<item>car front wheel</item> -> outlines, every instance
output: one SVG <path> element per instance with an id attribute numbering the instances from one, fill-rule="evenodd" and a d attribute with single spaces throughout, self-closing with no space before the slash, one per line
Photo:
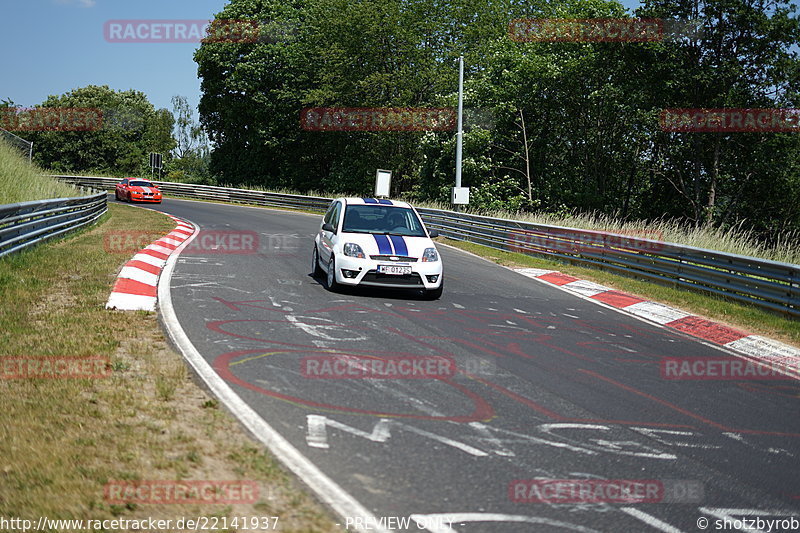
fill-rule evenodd
<path id="1" fill-rule="evenodd" d="M 327 289 L 331 291 L 335 291 L 340 287 L 336 280 L 335 269 L 335 259 L 332 253 L 328 264 L 327 275 Z"/>

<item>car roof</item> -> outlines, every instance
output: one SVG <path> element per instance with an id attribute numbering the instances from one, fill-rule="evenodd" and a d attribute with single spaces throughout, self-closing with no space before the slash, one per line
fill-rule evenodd
<path id="1" fill-rule="evenodd" d="M 406 202 L 381 198 L 380 199 L 364 197 L 345 197 L 339 199 L 344 201 L 346 205 L 383 205 L 410 208 L 411 206 Z"/>

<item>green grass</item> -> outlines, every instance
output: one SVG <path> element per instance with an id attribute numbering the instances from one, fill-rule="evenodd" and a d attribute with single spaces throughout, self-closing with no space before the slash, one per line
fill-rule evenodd
<path id="1" fill-rule="evenodd" d="M 337 530 L 327 512 L 297 485 L 272 457 L 250 439 L 236 421 L 193 381 L 182 357 L 171 350 L 153 313 L 108 311 L 103 307 L 121 265 L 131 256 L 127 253 L 109 253 L 104 249 L 107 235 L 121 232 L 166 234 L 175 224 L 159 213 L 111 203 L 108 215 L 98 223 L 60 240 L 50 242 L 0 260 L 0 370 L 8 358 L 101 356 L 109 359 L 110 376 L 98 379 L 0 379 L 0 516 L 34 519 L 38 517 L 89 519 L 200 516 L 263 516 L 266 509 L 280 517 L 280 531 L 324 532 Z M 195 504 L 113 504 L 104 500 L 103 487 L 109 480 L 254 480 L 260 495 L 256 502 L 231 505 Z"/>
<path id="2" fill-rule="evenodd" d="M 44 175 L 42 170 L 30 164 L 26 158 L 4 141 L 0 140 L 0 205 L 19 202 L 56 198 L 80 196 L 79 190 L 71 186 Z"/>
<path id="3" fill-rule="evenodd" d="M 650 300 L 661 302 L 728 325 L 756 334 L 762 335 L 800 347 L 800 321 L 785 318 L 752 306 L 744 305 L 714 296 L 661 285 L 622 276 L 606 271 L 581 267 L 558 261 L 498 250 L 477 244 L 444 238 L 439 238 L 441 242 L 475 254 L 505 266 L 535 268 L 559 271 L 582 279 L 586 279 Z"/>

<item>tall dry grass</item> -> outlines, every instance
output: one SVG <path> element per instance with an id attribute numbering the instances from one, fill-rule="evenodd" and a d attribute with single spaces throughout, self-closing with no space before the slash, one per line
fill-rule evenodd
<path id="1" fill-rule="evenodd" d="M 19 202 L 48 199 L 79 196 L 80 192 L 74 187 L 57 181 L 53 178 L 44 175 L 41 169 L 33 165 L 14 148 L 0 139 L 0 205 Z"/>

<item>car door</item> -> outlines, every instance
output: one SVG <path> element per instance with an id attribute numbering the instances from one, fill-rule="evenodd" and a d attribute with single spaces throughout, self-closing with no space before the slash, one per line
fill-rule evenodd
<path id="1" fill-rule="evenodd" d="M 124 198 L 125 190 L 125 188 L 128 182 L 128 179 L 123 179 L 122 182 L 118 183 L 116 187 L 117 191 L 117 196 L 121 198 Z"/>
<path id="2" fill-rule="evenodd" d="M 321 260 L 325 263 L 329 262 L 337 237 L 337 231 L 328 231 L 320 228 L 322 249 L 320 251 Z M 341 202 L 335 201 L 330 208 L 323 219 L 323 224 L 331 224 L 335 230 L 339 229 L 338 228 L 341 211 Z"/>

